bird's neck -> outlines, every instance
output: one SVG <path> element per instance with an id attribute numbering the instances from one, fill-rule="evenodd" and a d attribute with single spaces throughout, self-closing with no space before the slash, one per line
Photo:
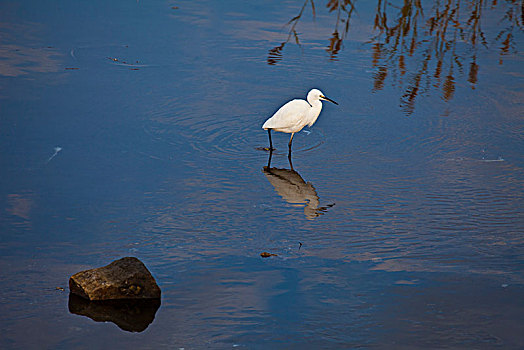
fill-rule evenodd
<path id="1" fill-rule="evenodd" d="M 322 104 L 320 100 L 315 100 L 317 101 L 310 102 L 310 103 L 312 107 L 309 112 L 308 124 L 309 126 L 313 125 L 316 121 L 320 113 L 322 108 Z"/>
<path id="2" fill-rule="evenodd" d="M 312 109 L 310 109 L 316 113 L 320 113 L 320 111 L 322 108 L 322 102 L 320 100 L 317 100 L 310 102 Z"/>

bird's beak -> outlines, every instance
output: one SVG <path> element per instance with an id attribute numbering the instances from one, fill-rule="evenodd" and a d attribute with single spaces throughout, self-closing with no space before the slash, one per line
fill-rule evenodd
<path id="1" fill-rule="evenodd" d="M 321 98 L 325 100 L 333 103 L 337 105 L 338 105 L 338 103 L 331 99 L 322 95 L 320 95 L 320 99 Z"/>

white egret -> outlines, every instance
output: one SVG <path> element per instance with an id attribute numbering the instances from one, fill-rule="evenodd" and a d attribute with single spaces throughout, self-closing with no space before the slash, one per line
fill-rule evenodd
<path id="1" fill-rule="evenodd" d="M 328 98 L 318 89 L 312 89 L 307 96 L 307 101 L 300 99 L 295 99 L 286 103 L 271 117 L 263 124 L 262 128 L 268 131 L 270 145 L 269 150 L 273 150 L 271 136 L 271 129 L 279 132 L 292 133 L 288 144 L 289 150 L 289 154 L 291 154 L 291 147 L 294 134 L 302 129 L 305 125 L 312 126 L 316 121 L 321 111 L 322 107 L 321 100 L 326 100 L 338 105 L 336 102 Z"/>

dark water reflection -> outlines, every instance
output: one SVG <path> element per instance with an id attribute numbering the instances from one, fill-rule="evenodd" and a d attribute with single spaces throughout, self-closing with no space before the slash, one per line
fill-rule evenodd
<path id="1" fill-rule="evenodd" d="M 161 303 L 160 299 L 130 300 L 118 300 L 96 301 L 90 301 L 70 293 L 68 307 L 70 313 L 88 317 L 97 322 L 112 322 L 117 325 L 120 329 L 130 332 L 143 332 L 153 322 L 156 313 Z"/>
<path id="2" fill-rule="evenodd" d="M 517 2 L 481 3 L 474 44 L 469 19 L 478 2 L 404 3 L 366 2 L 141 2 L 45 3 L 0 3 L 0 260 L 1 348 L 334 348 L 522 348 L 524 252 L 524 174 L 522 114 L 524 106 L 521 15 Z M 73 273 L 131 255 L 139 257 L 152 272 L 163 291 L 162 303 L 144 332 L 130 334 L 111 322 L 100 322 L 68 312 L 67 280 Z M 284 148 L 270 155 L 256 148 L 267 146 L 267 134 L 260 126 L 284 101 L 303 96 L 312 87 L 320 88 L 339 103 L 339 108 L 325 108 L 315 126 L 294 136 L 292 165 Z M 300 45 L 294 45 L 295 32 L 280 51 L 280 60 L 268 65 L 268 49 L 286 40 L 293 25 Z M 286 145 L 290 135 L 274 133 L 274 145 Z M 405 94 L 416 91 L 412 110 Z M 278 255 L 263 260 L 260 255 L 264 250 Z M 436 20 L 430 36 L 427 20 Z M 415 31 L 416 37 L 412 55 L 409 50 Z M 508 49 L 501 50 L 510 32 Z M 301 17 L 282 27 L 303 10 Z M 440 76 L 434 76 L 441 59 Z"/>
<path id="3" fill-rule="evenodd" d="M 321 215 L 330 207 L 334 205 L 320 206 L 320 200 L 314 186 L 310 182 L 306 182 L 297 171 L 293 169 L 291 154 L 288 154 L 290 169 L 271 167 L 271 162 L 273 151 L 269 152 L 268 165 L 263 168 L 264 174 L 275 190 L 287 203 L 295 206 L 304 207 L 304 215 L 309 219 L 313 219 Z"/>
<path id="4" fill-rule="evenodd" d="M 480 68 L 479 63 L 488 52 L 498 50 L 500 66 L 507 56 L 518 54 L 518 39 L 524 29 L 524 12 L 522 3 L 518 1 L 502 1 L 464 0 L 436 2 L 432 1 L 413 1 L 393 2 L 378 0 L 373 17 L 362 18 L 361 21 L 373 22 L 373 31 L 369 33 L 366 45 L 372 45 L 373 91 L 383 90 L 385 81 L 389 77 L 394 85 L 398 85 L 403 92 L 400 99 L 400 106 L 408 116 L 414 112 L 417 97 L 439 89 L 443 100 L 450 101 L 455 94 L 458 76 L 467 80 L 471 88 L 475 89 Z M 370 4 L 362 4 L 355 0 L 330 0 L 325 3 L 334 24 L 334 30 L 328 41 L 327 51 L 331 60 L 336 60 L 345 40 L 362 40 L 358 33 L 354 39 L 351 32 L 354 16 L 360 7 L 366 8 Z M 292 42 L 301 47 L 297 26 L 305 15 L 306 8 L 311 5 L 311 15 L 314 20 L 316 15 L 315 2 L 311 0 L 306 0 L 299 13 L 288 22 L 289 32 L 286 41 L 269 50 L 267 64 L 274 65 L 282 59 L 284 47 Z"/>

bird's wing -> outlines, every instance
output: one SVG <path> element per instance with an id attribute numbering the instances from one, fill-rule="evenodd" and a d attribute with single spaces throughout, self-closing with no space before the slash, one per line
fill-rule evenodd
<path id="1" fill-rule="evenodd" d="M 265 122 L 262 128 L 265 129 L 273 129 L 277 131 L 281 131 L 291 130 L 287 132 L 292 132 L 291 129 L 305 123 L 303 122 L 306 118 L 307 112 L 311 107 L 305 100 L 296 99 L 289 102 L 284 105 L 270 118 Z"/>

